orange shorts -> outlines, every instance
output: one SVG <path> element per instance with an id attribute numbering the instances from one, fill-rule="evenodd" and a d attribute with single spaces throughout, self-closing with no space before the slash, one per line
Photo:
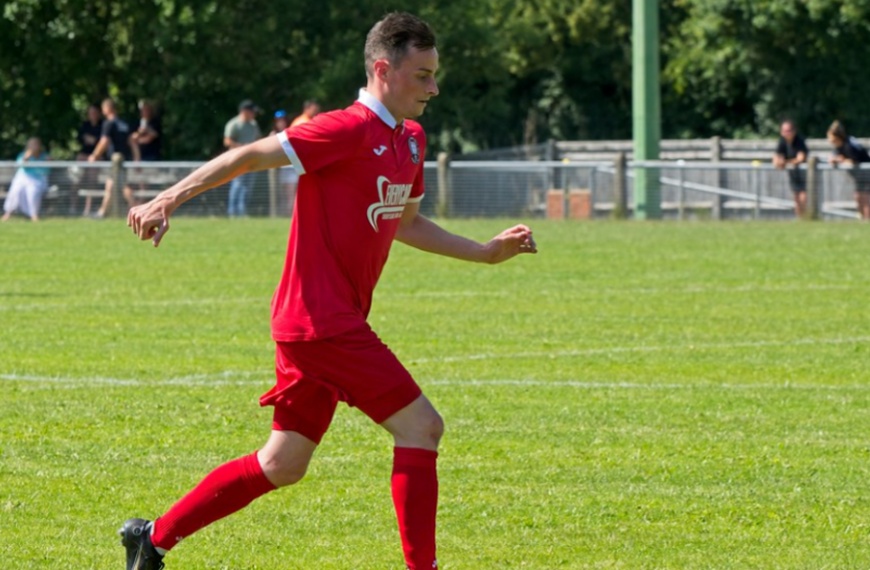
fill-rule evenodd
<path id="1" fill-rule="evenodd" d="M 359 409 L 379 424 L 421 396 L 421 390 L 406 369 L 369 326 L 365 325 L 333 337 L 320 340 L 276 343 L 276 385 L 260 398 L 260 406 L 274 406 L 273 430 L 294 431 L 319 444 L 330 424 L 338 402 L 342 401 Z"/>

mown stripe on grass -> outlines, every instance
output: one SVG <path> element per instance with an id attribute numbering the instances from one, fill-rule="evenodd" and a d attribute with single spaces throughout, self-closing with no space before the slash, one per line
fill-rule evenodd
<path id="1" fill-rule="evenodd" d="M 766 341 L 762 340 L 741 342 L 676 344 L 664 346 L 630 346 L 548 351 L 527 351 L 511 353 L 484 353 L 426 358 L 412 358 L 408 360 L 415 363 L 443 363 L 497 359 L 550 358 L 565 358 L 623 353 L 642 352 L 691 351 L 743 349 L 747 348 L 751 349 L 767 347 L 776 347 L 823 344 L 828 345 L 853 344 L 870 343 L 870 336 L 859 336 L 857 337 L 822 338 L 809 338 L 774 341 Z"/>
<path id="2" fill-rule="evenodd" d="M 53 310 L 61 306 L 67 308 L 97 306 L 103 309 L 114 307 L 128 308 L 139 307 L 159 307 L 260 304 L 270 302 L 270 297 L 266 295 L 253 297 L 214 297 L 167 299 L 113 299 L 102 296 L 91 298 L 70 299 L 60 295 L 50 295 L 58 301 L 0 304 L 0 311 L 30 311 Z M 684 294 L 725 294 L 771 292 L 836 291 L 864 290 L 864 285 L 860 283 L 850 284 L 750 284 L 734 286 L 718 286 L 690 285 L 682 287 L 664 288 L 644 287 L 610 288 L 603 289 L 586 287 L 576 290 L 576 294 L 584 296 L 627 294 L 671 295 Z M 422 298 L 505 297 L 510 296 L 511 292 L 503 291 L 480 290 L 436 291 L 423 290 L 410 292 L 394 291 L 389 293 L 390 298 Z M 543 296 L 551 292 L 545 289 L 537 292 Z M 565 291 L 560 291 L 559 295 L 565 295 Z"/>
<path id="3" fill-rule="evenodd" d="M 522 387 L 565 388 L 595 390 L 705 390 L 728 391 L 779 390 L 821 391 L 870 391 L 870 385 L 833 385 L 785 383 L 711 383 L 707 382 L 689 383 L 646 383 L 560 380 L 548 381 L 529 379 L 467 380 L 436 380 L 425 381 L 427 385 L 435 386 L 490 387 Z M 244 372 L 225 372 L 213 374 L 202 374 L 161 379 L 144 379 L 91 376 L 87 377 L 72 377 L 8 374 L 0 374 L 0 380 L 33 384 L 48 389 L 64 388 L 166 386 L 196 387 L 270 385 L 272 377 L 263 371 Z"/>

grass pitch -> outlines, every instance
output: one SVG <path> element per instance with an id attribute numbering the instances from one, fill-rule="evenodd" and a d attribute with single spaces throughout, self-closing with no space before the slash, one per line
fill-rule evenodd
<path id="1" fill-rule="evenodd" d="M 541 253 L 490 268 L 419 253 L 397 243 L 375 298 L 371 323 L 412 372 L 447 420 L 440 464 L 439 558 L 445 570 L 511 568 L 546 569 L 870 568 L 870 293 L 870 226 L 850 223 L 557 223 L 533 222 Z M 270 414 L 255 401 L 273 383 L 268 304 L 283 262 L 287 220 L 177 220 L 160 249 L 136 241 L 121 223 L 80 221 L 11 222 L 0 227 L 0 558 L 7 569 L 120 569 L 124 555 L 114 533 L 124 518 L 159 514 L 217 464 L 257 449 L 268 434 Z M 391 441 L 356 410 L 341 408 L 305 479 L 186 539 L 166 560 L 168 569 L 372 569 L 403 567 L 389 492 Z M 450 221 L 449 229 L 484 240 L 513 221 Z"/>

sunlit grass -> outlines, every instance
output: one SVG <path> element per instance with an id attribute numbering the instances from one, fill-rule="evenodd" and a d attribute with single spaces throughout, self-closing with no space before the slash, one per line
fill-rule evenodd
<path id="1" fill-rule="evenodd" d="M 870 568 L 870 442 L 870 311 L 870 227 L 858 224 L 578 223 L 533 222 L 541 253 L 494 267 L 462 263 L 395 246 L 375 299 L 371 323 L 417 378 L 448 423 L 440 458 L 439 558 L 445 570 L 508 568 Z M 0 552 L 6 568 L 121 569 L 123 553 L 113 532 L 126 517 L 158 515 L 217 464 L 258 448 L 268 434 L 270 415 L 255 402 L 271 384 L 273 348 L 269 335 L 269 301 L 283 262 L 287 221 L 178 219 L 159 250 L 135 241 L 121 223 L 80 221 L 11 222 L 0 227 L 0 321 Z M 390 439 L 357 411 L 341 408 L 306 479 L 189 538 L 167 557 L 167 569 L 379 569 L 403 567 L 389 492 Z M 509 221 L 451 221 L 447 228 L 485 240 Z"/>

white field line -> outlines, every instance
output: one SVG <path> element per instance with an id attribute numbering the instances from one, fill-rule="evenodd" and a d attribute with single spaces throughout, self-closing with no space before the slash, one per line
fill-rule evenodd
<path id="1" fill-rule="evenodd" d="M 626 353 L 633 353 L 679 351 L 695 351 L 790 346 L 822 344 L 827 345 L 832 345 L 870 342 L 870 336 L 859 337 L 795 339 L 786 341 L 754 341 L 723 343 L 698 343 L 663 346 L 638 346 L 546 351 L 529 351 L 503 354 L 487 353 L 428 358 L 410 358 L 408 362 L 421 363 L 446 363 L 498 359 L 547 358 L 551 359 Z"/>
<path id="2" fill-rule="evenodd" d="M 870 391 L 870 385 L 832 385 L 781 383 L 749 383 L 745 384 L 723 383 L 642 383 L 562 380 L 558 381 L 549 381 L 529 379 L 497 379 L 493 380 L 432 380 L 421 382 L 425 385 L 443 387 L 529 387 L 559 389 L 564 388 L 591 390 L 662 390 L 666 391 L 687 390 L 748 391 L 757 390 L 842 391 Z M 150 380 L 103 377 L 70 377 L 6 374 L 0 374 L 0 381 L 12 381 L 32 383 L 36 389 L 63 389 L 97 387 L 136 387 L 179 386 L 184 387 L 259 386 L 265 389 L 272 384 L 271 376 L 263 372 L 249 373 L 227 373 Z M 256 380 L 251 376 L 262 376 Z"/>
<path id="3" fill-rule="evenodd" d="M 711 390 L 728 391 L 777 390 L 826 391 L 870 391 L 870 385 L 831 385 L 783 383 L 749 383 L 745 384 L 700 382 L 696 383 L 657 383 L 607 382 L 565 380 L 561 381 L 546 381 L 526 379 L 516 380 L 436 380 L 425 382 L 426 385 L 439 386 L 511 387 L 571 388 L 593 390 L 597 389 L 610 390 Z"/>
<path id="4" fill-rule="evenodd" d="M 74 299 L 59 297 L 53 302 L 0 302 L 0 311 L 26 311 L 51 310 L 60 307 L 88 307 L 88 306 L 133 308 L 138 307 L 168 307 L 185 306 L 262 304 L 267 307 L 270 302 L 270 295 L 255 297 L 222 297 L 171 299 L 119 299 L 102 295 L 97 297 Z M 652 288 L 646 287 L 609 289 L 593 289 L 578 287 L 572 290 L 549 291 L 545 289 L 537 291 L 542 296 L 555 295 L 560 298 L 571 297 L 588 297 L 598 295 L 606 295 L 610 297 L 620 294 L 647 294 L 652 295 L 742 293 L 810 291 L 838 291 L 863 290 L 864 286 L 857 283 L 853 285 L 845 284 L 808 284 L 744 285 L 729 287 L 686 286 L 681 288 Z M 458 291 L 385 292 L 383 296 L 391 298 L 419 298 L 506 297 L 514 295 L 514 292 L 504 291 L 476 290 L 462 290 Z"/>
<path id="5" fill-rule="evenodd" d="M 146 379 L 138 378 L 123 378 L 96 376 L 74 377 L 19 374 L 0 374 L 0 380 L 44 384 L 53 388 L 68 386 L 72 387 L 95 386 L 187 386 L 191 387 L 206 386 L 220 386 L 267 385 L 273 381 L 274 375 L 265 370 L 254 372 L 226 372 L 210 374 L 202 374 L 165 378 Z"/>
<path id="6" fill-rule="evenodd" d="M 101 309 L 112 307 L 134 308 L 139 307 L 174 307 L 220 305 L 250 305 L 262 304 L 268 307 L 270 300 L 269 296 L 240 298 L 204 298 L 182 299 L 150 300 L 146 299 L 132 300 L 127 299 L 121 300 L 103 296 L 78 299 L 71 300 L 59 297 L 56 302 L 32 303 L 16 303 L 0 304 L 0 311 L 27 311 L 54 310 L 60 307 L 66 308 L 75 307 L 97 307 Z"/>
<path id="7" fill-rule="evenodd" d="M 570 358 L 578 356 L 643 352 L 713 350 L 823 344 L 832 345 L 870 342 L 870 336 L 857 337 L 800 339 L 788 341 L 766 341 L 658 346 L 616 347 L 562 351 L 539 351 L 508 354 L 478 354 L 417 359 L 409 360 L 415 363 L 445 363 L 494 359 L 521 358 Z M 219 373 L 190 375 L 177 377 L 144 379 L 138 378 L 45 376 L 9 373 L 0 373 L 0 380 L 37 383 L 52 387 L 65 386 L 180 386 L 269 385 L 273 377 L 271 371 L 261 370 L 257 371 L 227 371 Z M 870 385 L 835 386 L 782 383 L 744 384 L 674 383 L 641 383 L 574 381 L 547 381 L 530 379 L 480 380 L 439 380 L 435 379 L 424 383 L 439 386 L 521 386 L 564 387 L 594 389 L 751 389 L 869 390 Z"/>

